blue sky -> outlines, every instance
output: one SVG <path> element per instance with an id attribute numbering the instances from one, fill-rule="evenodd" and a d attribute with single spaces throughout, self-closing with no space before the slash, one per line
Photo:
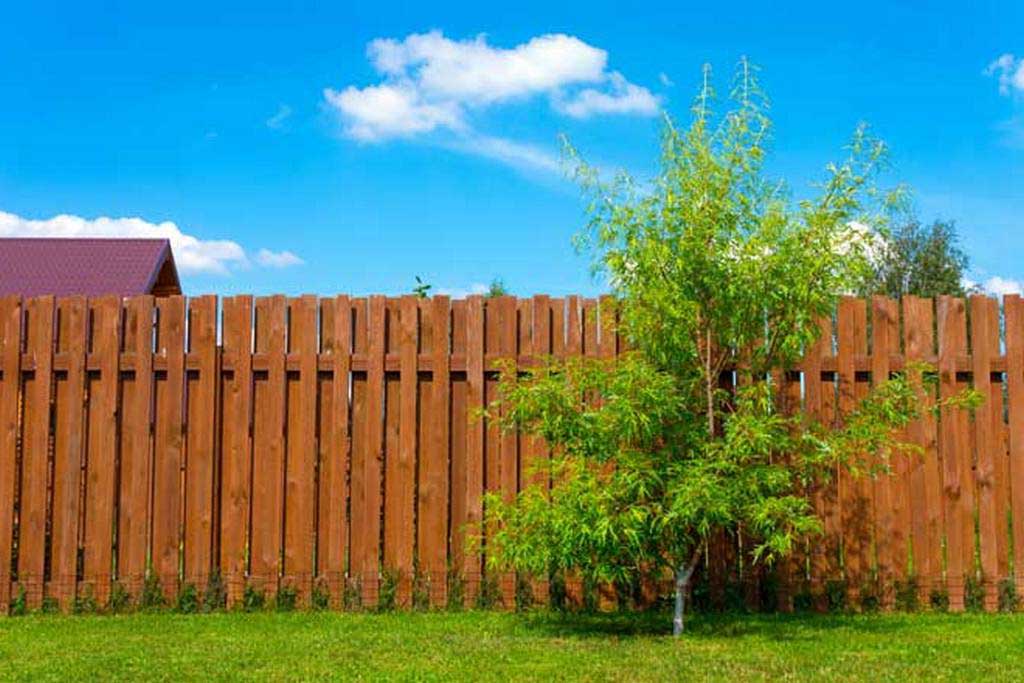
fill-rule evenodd
<path id="1" fill-rule="evenodd" d="M 858 121 L 866 121 L 893 147 L 893 179 L 913 187 L 919 217 L 956 219 L 978 281 L 1024 279 L 1024 2 L 810 3 L 773 7 L 774 3 L 514 3 L 189 3 L 51 3 L 44 1 L 6 6 L 0 29 L 0 234 L 174 234 L 187 293 L 408 292 L 418 274 L 438 289 L 460 294 L 500 276 L 516 294 L 598 291 L 569 241 L 584 221 L 578 191 L 558 172 L 558 135 L 565 132 L 589 161 L 645 176 L 655 170 L 660 109 L 684 117 L 706 61 L 714 67 L 723 91 L 741 54 L 760 64 L 777 126 L 770 170 L 801 192 L 840 151 Z"/>

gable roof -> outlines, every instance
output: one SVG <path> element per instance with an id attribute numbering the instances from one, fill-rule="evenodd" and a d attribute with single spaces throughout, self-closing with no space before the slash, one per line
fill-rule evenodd
<path id="1" fill-rule="evenodd" d="M 28 296 L 51 294 L 57 296 L 74 295 L 97 296 L 111 294 L 123 296 L 154 293 L 159 295 L 180 294 L 181 288 L 168 239 L 48 238 L 0 238 L 0 295 L 18 294 Z"/>

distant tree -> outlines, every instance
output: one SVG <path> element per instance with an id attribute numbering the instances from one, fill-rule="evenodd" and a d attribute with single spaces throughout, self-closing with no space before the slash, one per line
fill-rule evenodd
<path id="1" fill-rule="evenodd" d="M 419 298 L 427 298 L 432 287 L 433 286 L 423 281 L 419 276 L 415 276 L 416 284 L 411 291 Z"/>
<path id="2" fill-rule="evenodd" d="M 502 278 L 494 278 L 491 282 L 485 296 L 489 298 L 509 295 L 509 292 Z"/>
<path id="3" fill-rule="evenodd" d="M 963 283 L 963 277 L 969 265 L 969 259 L 960 246 L 955 224 L 951 221 L 936 221 L 926 228 L 918 220 L 910 220 L 892 230 L 873 259 L 874 270 L 862 294 L 882 294 L 895 298 L 910 295 L 929 297 L 944 295 L 962 296 L 966 293 Z"/>

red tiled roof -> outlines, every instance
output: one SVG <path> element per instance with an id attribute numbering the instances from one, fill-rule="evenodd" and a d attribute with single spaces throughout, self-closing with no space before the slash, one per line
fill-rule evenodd
<path id="1" fill-rule="evenodd" d="M 112 294 L 125 296 L 149 293 L 166 260 L 173 259 L 168 239 L 4 238 L 0 241 L 0 295 L 19 294 L 23 296 L 50 294 L 58 296 L 75 294 L 89 296 Z"/>

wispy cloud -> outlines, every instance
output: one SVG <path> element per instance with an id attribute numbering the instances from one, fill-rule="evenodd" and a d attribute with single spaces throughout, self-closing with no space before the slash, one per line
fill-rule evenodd
<path id="1" fill-rule="evenodd" d="M 287 250 L 279 252 L 274 252 L 262 247 L 257 253 L 255 257 L 256 262 L 262 266 L 274 268 L 282 268 L 304 264 L 304 260 L 292 252 Z"/>
<path id="2" fill-rule="evenodd" d="M 981 280 L 977 280 L 966 277 L 962 279 L 962 286 L 968 290 L 979 290 L 987 294 L 998 297 L 1002 297 L 1009 294 L 1020 294 L 1024 293 L 1024 282 L 1015 279 L 998 276 L 994 276 Z"/>
<path id="3" fill-rule="evenodd" d="M 490 45 L 483 34 L 469 40 L 451 40 L 438 31 L 411 35 L 400 40 L 385 38 L 372 41 L 367 48 L 368 58 L 382 80 L 366 86 L 349 85 L 341 89 L 326 88 L 323 93 L 326 102 L 341 118 L 345 135 L 362 143 L 375 143 L 398 138 L 419 138 L 432 134 L 448 138 L 448 146 L 520 166 L 527 165 L 546 171 L 558 171 L 556 155 L 526 144 L 477 130 L 473 120 L 482 110 L 545 96 L 555 112 L 580 119 L 605 114 L 650 116 L 656 114 L 661 100 L 646 88 L 630 82 L 620 72 L 607 70 L 608 53 L 573 36 L 562 34 L 541 35 L 508 49 Z"/>
<path id="4" fill-rule="evenodd" d="M 292 115 L 292 108 L 286 104 L 281 104 L 275 114 L 266 120 L 266 126 L 273 130 L 279 130 L 285 127 L 287 119 Z"/>
<path id="5" fill-rule="evenodd" d="M 437 295 L 448 296 L 454 299 L 463 299 L 471 295 L 481 295 L 486 294 L 489 290 L 489 286 L 482 283 L 473 283 L 465 287 L 443 287 L 437 288 L 435 292 Z"/>
<path id="6" fill-rule="evenodd" d="M 0 237 L 115 238 L 164 238 L 169 240 L 177 266 L 183 274 L 211 274 L 226 275 L 236 269 L 250 266 L 250 260 L 244 248 L 233 240 L 204 239 L 184 232 L 172 221 L 153 223 L 137 217 L 112 218 L 102 217 L 91 219 L 64 214 L 41 220 L 25 218 L 11 213 L 0 211 Z M 258 266 L 280 267 L 302 263 L 300 258 L 288 251 L 277 253 L 262 249 L 255 255 Z"/>

